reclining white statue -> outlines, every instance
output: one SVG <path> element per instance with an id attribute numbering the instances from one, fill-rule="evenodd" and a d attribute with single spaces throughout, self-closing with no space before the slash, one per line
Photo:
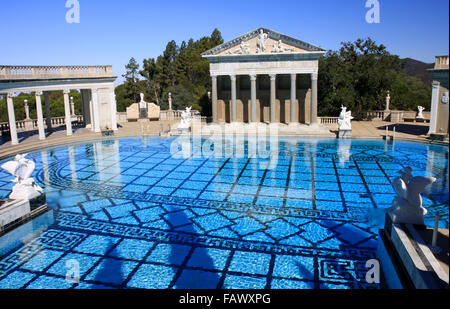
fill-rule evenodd
<path id="1" fill-rule="evenodd" d="M 8 197 L 12 200 L 30 200 L 35 198 L 43 194 L 43 189 L 37 185 L 35 181 L 31 176 L 35 168 L 35 163 L 31 160 L 25 158 L 27 154 L 23 155 L 16 155 L 13 161 L 10 161 L 2 165 L 1 168 L 9 172 L 16 178 L 12 181 L 16 183 L 13 188 L 10 196 Z"/>
<path id="2" fill-rule="evenodd" d="M 425 177 L 421 176 L 411 177 L 412 170 L 409 166 L 404 169 L 404 170 L 398 172 L 402 175 L 394 179 L 392 185 L 398 196 L 394 198 L 392 207 L 387 210 L 393 217 L 393 223 L 399 223 L 424 225 L 424 217 L 427 213 L 427 210 L 422 205 L 422 199 L 421 194 L 427 186 L 435 182 L 437 178 L 431 177 Z"/>

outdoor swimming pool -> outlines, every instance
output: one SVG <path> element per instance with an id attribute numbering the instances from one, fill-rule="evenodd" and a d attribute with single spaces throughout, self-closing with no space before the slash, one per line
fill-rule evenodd
<path id="1" fill-rule="evenodd" d="M 236 137 L 225 140 L 161 138 L 156 137 L 115 139 L 38 151 L 28 154 L 37 163 L 33 177 L 46 192 L 48 205 L 55 209 L 55 223 L 42 233 L 30 235 L 22 239 L 22 243 L 0 253 L 0 288 L 201 288 L 250 289 L 375 288 L 379 286 L 366 283 L 366 261 L 375 257 L 377 230 L 384 220 L 384 210 L 390 206 L 395 194 L 390 183 L 400 169 L 411 166 L 415 175 L 437 176 L 438 181 L 424 198 L 424 205 L 429 211 L 426 222 L 431 225 L 437 212 L 444 216 L 440 224 L 448 229 L 448 147 L 400 141 L 278 138 L 274 142 Z M 12 187 L 11 175 L 0 170 L 0 198 L 6 199 Z M 79 266 L 79 284 L 65 279 L 74 265 Z"/>

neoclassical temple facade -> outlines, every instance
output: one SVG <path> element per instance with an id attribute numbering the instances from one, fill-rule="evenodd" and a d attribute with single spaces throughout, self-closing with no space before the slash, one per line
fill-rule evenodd
<path id="1" fill-rule="evenodd" d="M 0 66 L 0 94 L 6 95 L 7 107 L 12 146 L 19 143 L 16 126 L 16 120 L 14 108 L 14 96 L 20 92 L 34 93 L 36 97 L 37 123 L 40 140 L 46 140 L 46 130 L 51 129 L 51 116 L 49 96 L 49 91 L 61 91 L 64 95 L 66 134 L 69 136 L 73 134 L 71 113 L 69 99 L 70 90 L 79 90 L 81 94 L 84 124 L 95 132 L 99 132 L 103 129 L 117 130 L 116 112 L 117 113 L 114 89 L 114 82 L 117 78 L 113 75 L 112 66 Z M 42 96 L 45 100 L 42 105 Z"/>
<path id="2" fill-rule="evenodd" d="M 210 72 L 212 79 L 212 111 L 214 123 L 254 123 L 317 124 L 317 90 L 318 68 L 319 58 L 326 52 L 321 48 L 265 28 L 259 28 L 205 52 L 201 55 L 210 61 Z"/>

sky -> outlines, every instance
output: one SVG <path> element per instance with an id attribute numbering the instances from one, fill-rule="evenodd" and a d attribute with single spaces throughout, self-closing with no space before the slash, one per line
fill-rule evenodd
<path id="1" fill-rule="evenodd" d="M 155 58 L 163 52 L 167 43 L 174 39 L 179 45 L 183 40 L 196 39 L 210 35 L 215 28 L 220 30 L 225 42 L 260 27 L 264 27 L 321 47 L 327 50 L 338 50 L 341 43 L 369 37 L 387 47 L 388 51 L 403 58 L 407 57 L 433 64 L 435 55 L 449 55 L 449 0 L 377 0 L 380 8 L 380 23 L 367 23 L 366 14 L 371 9 L 366 7 L 367 0 L 187 0 L 78 0 L 80 11 L 80 23 L 67 23 L 66 15 L 70 8 L 66 8 L 66 0 L 0 0 L 0 26 L 2 37 L 0 52 L 0 65 L 113 65 L 114 74 L 119 77 L 116 84 L 122 83 L 126 65 L 132 56 L 141 64 L 144 58 Z"/>

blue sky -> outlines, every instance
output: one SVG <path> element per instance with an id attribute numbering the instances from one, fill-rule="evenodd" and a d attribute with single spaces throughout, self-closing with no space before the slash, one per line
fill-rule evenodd
<path id="1" fill-rule="evenodd" d="M 367 10 L 365 6 L 366 0 L 220 0 L 174 0 L 170 1 L 138 0 L 80 0 L 80 24 L 66 24 L 66 0 L 13 0 L 0 3 L 2 38 L 0 53 L 0 64 L 17 65 L 86 65 L 111 64 L 116 75 L 120 77 L 124 72 L 124 65 L 134 56 L 141 64 L 143 59 L 160 55 L 168 42 L 172 39 L 179 43 L 190 38 L 196 39 L 209 34 L 217 27 L 226 41 L 259 27 L 265 27 L 319 46 L 326 49 L 339 49 L 341 41 L 353 41 L 359 38 L 370 37 L 379 43 L 386 45 L 389 51 L 402 57 L 409 57 L 429 63 L 434 62 L 434 55 L 449 54 L 449 0 L 380 0 L 380 24 L 369 24 L 364 20 Z"/>

